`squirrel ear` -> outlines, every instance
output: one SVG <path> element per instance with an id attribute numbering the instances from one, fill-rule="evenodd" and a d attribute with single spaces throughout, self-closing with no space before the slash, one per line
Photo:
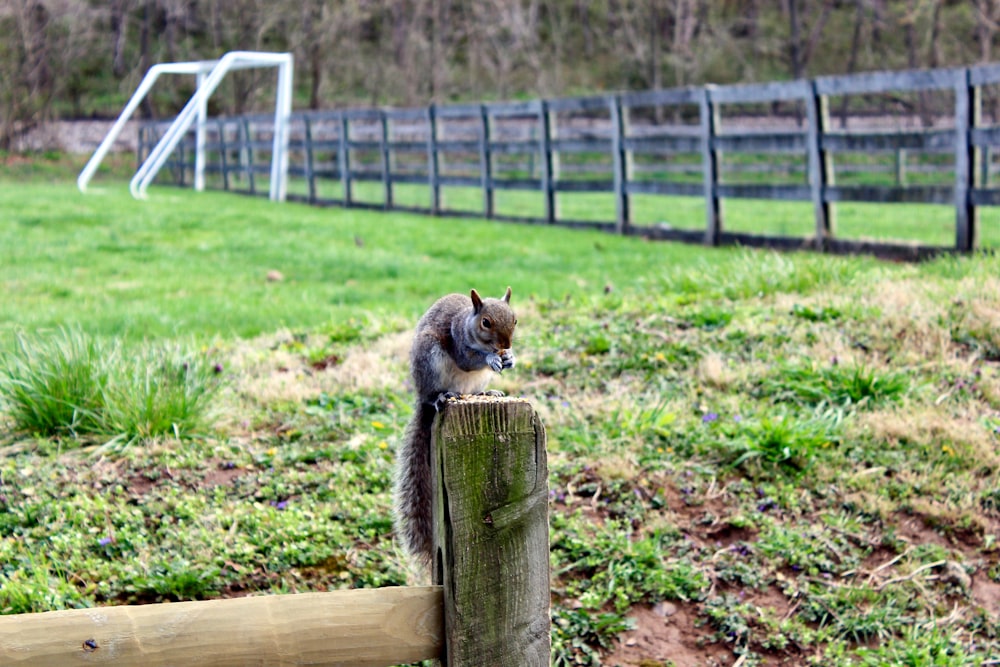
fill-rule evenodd
<path id="1" fill-rule="evenodd" d="M 482 300 L 479 294 L 475 289 L 471 289 L 471 298 L 474 310 L 474 313 L 478 314 L 482 307 Z"/>
<path id="2" fill-rule="evenodd" d="M 506 290 L 506 292 L 502 300 L 508 303 L 510 302 L 511 292 L 511 288 L 509 285 Z"/>

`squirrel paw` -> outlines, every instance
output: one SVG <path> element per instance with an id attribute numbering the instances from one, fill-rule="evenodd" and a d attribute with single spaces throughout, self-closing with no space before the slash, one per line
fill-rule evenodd
<path id="1" fill-rule="evenodd" d="M 434 408 L 438 413 L 442 410 L 446 402 L 450 399 L 459 397 L 459 393 L 448 391 L 439 394 L 433 403 Z"/>
<path id="2" fill-rule="evenodd" d="M 485 359 L 487 364 L 490 366 L 493 371 L 499 373 L 503 370 L 504 366 L 503 361 L 501 356 L 495 353 L 491 353 L 486 355 Z"/>
<path id="3" fill-rule="evenodd" d="M 500 355 L 500 359 L 502 364 L 502 369 L 509 369 L 515 367 L 515 359 L 512 349 L 507 349 Z"/>
<path id="4" fill-rule="evenodd" d="M 504 392 L 497 390 L 485 390 L 481 392 L 480 391 L 479 395 L 495 397 L 501 397 L 505 396 Z"/>

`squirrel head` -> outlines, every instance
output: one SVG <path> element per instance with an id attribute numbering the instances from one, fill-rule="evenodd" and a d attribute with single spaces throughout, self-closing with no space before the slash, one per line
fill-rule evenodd
<path id="1" fill-rule="evenodd" d="M 511 294 L 511 289 L 508 285 L 504 296 L 500 299 L 490 298 L 482 299 L 475 289 L 471 289 L 471 296 L 476 338 L 484 344 L 498 351 L 510 349 L 514 331 L 517 321 L 515 314 L 509 305 Z"/>

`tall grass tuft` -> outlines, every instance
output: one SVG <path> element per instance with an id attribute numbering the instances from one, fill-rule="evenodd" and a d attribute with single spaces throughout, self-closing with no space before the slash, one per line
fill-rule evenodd
<path id="1" fill-rule="evenodd" d="M 0 356 L 0 400 L 19 430 L 49 436 L 75 436 L 100 430 L 100 418 L 108 375 L 107 369 L 116 350 L 75 330 L 65 329 L 50 337 L 35 340 L 18 333 L 12 352 Z"/>
<path id="2" fill-rule="evenodd" d="M 179 345 L 167 344 L 128 346 L 119 341 L 99 341 L 74 330 L 64 329 L 50 336 L 31 338 L 20 334 L 13 349 L 0 357 L 0 407 L 12 418 L 15 430 L 49 437 L 102 438 L 117 443 L 130 443 L 162 436 L 182 437 L 193 434 L 206 425 L 208 411 L 220 385 L 221 366 L 212 363 L 202 355 L 192 354 Z"/>
<path id="3" fill-rule="evenodd" d="M 183 436 L 195 433 L 205 425 L 209 405 L 219 387 L 218 376 L 222 367 L 211 363 L 202 355 L 194 355 L 175 345 L 149 345 L 137 351 L 115 367 L 111 380 L 106 386 L 101 419 L 105 435 L 113 435 L 127 441 L 144 440 L 163 435 Z"/>
<path id="4" fill-rule="evenodd" d="M 779 401 L 786 401 L 821 407 L 866 408 L 885 403 L 899 402 L 910 390 L 910 383 L 904 372 L 887 370 L 882 371 L 863 365 L 835 365 L 820 367 L 811 365 L 791 366 L 779 369 L 777 375 L 763 383 L 763 390 Z"/>

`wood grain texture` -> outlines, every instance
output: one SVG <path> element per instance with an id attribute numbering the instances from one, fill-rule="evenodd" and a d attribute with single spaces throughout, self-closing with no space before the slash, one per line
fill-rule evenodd
<path id="1" fill-rule="evenodd" d="M 530 403 L 508 399 L 449 402 L 435 422 L 433 442 L 435 485 L 435 577 L 445 588 L 445 664 L 449 667 L 542 667 L 550 663 L 549 610 L 548 494 L 544 428 Z"/>
<path id="2" fill-rule="evenodd" d="M 70 665 L 113 665 L 117 667 L 244 667 L 250 665 L 276 667 L 327 666 L 383 667 L 440 656 L 443 634 L 442 588 L 438 587 L 354 590 L 136 606 L 105 607 L 0 617 L 0 665 L 7 667 L 64 667 Z"/>

